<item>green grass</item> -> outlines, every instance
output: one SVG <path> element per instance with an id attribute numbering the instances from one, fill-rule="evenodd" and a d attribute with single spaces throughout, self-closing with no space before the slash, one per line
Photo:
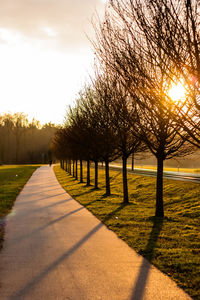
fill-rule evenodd
<path id="1" fill-rule="evenodd" d="M 95 190 L 93 186 L 87 187 L 77 181 L 71 176 L 67 175 L 58 165 L 54 169 L 57 177 L 62 186 L 67 190 L 69 194 L 87 208 L 129 245 L 139 253 L 145 257 L 153 264 L 176 281 L 176 283 L 195 299 L 200 299 L 200 234 L 199 230 L 200 226 L 200 185 L 196 184 L 165 179 L 164 186 L 165 219 L 154 219 L 155 207 L 155 178 L 134 175 L 128 174 L 130 205 L 122 205 L 122 179 L 121 172 L 117 171 L 110 171 L 112 196 L 105 197 L 105 179 L 103 170 L 99 170 L 99 183 L 100 189 Z M 92 185 L 94 183 L 94 169 L 91 168 Z"/>
<path id="2" fill-rule="evenodd" d="M 39 166 L 40 165 L 3 165 L 5 166 L 0 166 L 0 219 L 1 219 L 7 215 L 10 211 L 17 196 L 25 184 L 32 174 Z M 3 237 L 3 224 L 2 227 L 0 222 L 0 248 L 2 247 Z"/>

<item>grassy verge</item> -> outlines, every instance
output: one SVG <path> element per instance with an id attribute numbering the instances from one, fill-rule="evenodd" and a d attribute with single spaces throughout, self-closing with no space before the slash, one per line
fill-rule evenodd
<path id="1" fill-rule="evenodd" d="M 154 219 L 155 203 L 155 178 L 134 175 L 128 174 L 130 200 L 130 205 L 122 205 L 122 177 L 120 171 L 110 171 L 112 196 L 105 197 L 105 179 L 103 170 L 99 170 L 99 185 L 100 189 L 96 190 L 92 187 L 86 187 L 85 184 L 81 184 L 72 177 L 66 174 L 59 166 L 54 166 L 55 173 L 60 183 L 68 192 L 72 196 L 94 214 L 130 246 L 147 259 L 162 271 L 174 279 L 180 287 L 181 287 L 195 299 L 200 299 L 200 234 L 199 230 L 200 226 L 200 184 L 195 184 L 164 179 L 164 190 L 165 216 L 164 220 Z M 91 169 L 92 184 L 94 184 L 94 170 Z"/>
<path id="2" fill-rule="evenodd" d="M 7 165 L 3 166 L 0 166 L 0 248 L 1 250 L 3 239 L 3 232 L 4 224 L 3 219 L 10 211 L 17 196 L 25 184 L 32 174 L 38 167 L 40 165 Z"/>

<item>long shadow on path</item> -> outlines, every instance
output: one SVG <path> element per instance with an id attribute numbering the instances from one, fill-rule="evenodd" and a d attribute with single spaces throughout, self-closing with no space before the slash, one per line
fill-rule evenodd
<path id="1" fill-rule="evenodd" d="M 66 252 L 51 264 L 47 267 L 37 276 L 36 276 L 21 289 L 16 293 L 12 295 L 7 299 L 9 300 L 20 299 L 24 299 L 25 295 L 31 292 L 31 289 L 35 286 L 49 273 L 56 267 L 71 255 L 83 244 L 94 234 L 104 225 L 101 223 L 96 226 L 78 242 L 73 246 Z"/>
<path id="2" fill-rule="evenodd" d="M 55 194 L 55 195 L 48 196 L 38 199 L 36 199 L 29 201 L 18 202 L 18 207 L 19 205 L 22 206 L 25 204 L 35 203 L 43 200 L 48 200 L 46 199 L 52 198 L 63 195 L 66 195 L 66 192 L 62 192 L 64 193 Z M 55 202 L 58 203 L 60 202 Z M 56 203 L 55 205 L 57 205 Z"/>
<path id="3" fill-rule="evenodd" d="M 70 216 L 71 215 L 76 213 L 83 209 L 84 209 L 84 207 L 80 207 L 80 208 L 71 211 L 66 214 L 63 215 L 55 219 L 54 219 L 48 223 L 40 227 L 39 227 L 31 232 L 30 232 L 26 235 L 25 235 L 18 237 L 12 241 L 11 245 L 13 246 L 13 245 L 22 241 L 27 238 L 31 238 L 29 237 L 32 236 L 43 230 L 44 230 L 49 227 L 58 222 Z M 66 203 L 66 200 L 65 201 Z"/>
<path id="4" fill-rule="evenodd" d="M 150 263 L 148 263 L 144 258 L 143 261 L 134 287 L 131 298 L 133 300 L 141 300 L 143 297 L 148 277 L 151 267 Z M 155 246 L 156 246 L 163 224 L 163 219 L 154 217 L 153 221 L 153 225 L 149 240 L 144 251 L 145 255 L 149 262 L 151 262 L 153 258 Z"/>
<path id="5" fill-rule="evenodd" d="M 7 300 L 20 299 L 24 299 L 25 296 L 30 293 L 32 289 L 60 264 L 69 257 L 77 250 L 98 231 L 104 226 L 102 223 L 99 223 L 84 236 L 76 243 L 48 266 L 41 271 L 38 275 L 34 277 L 15 293 L 10 296 Z M 145 259 L 144 259 L 137 278 L 131 297 L 132 300 L 141 300 L 143 296 L 151 266 Z M 153 257 L 155 247 L 163 224 L 163 219 L 153 218 L 153 225 L 149 240 L 146 246 L 145 250 L 144 250 L 149 261 L 151 261 Z M 72 214 L 84 209 L 84 207 L 79 208 L 66 214 L 62 216 L 37 229 L 42 230 L 51 225 L 63 219 Z M 122 204 L 104 218 L 103 223 L 113 217 L 116 213 L 123 209 L 126 205 Z"/>
<path id="6" fill-rule="evenodd" d="M 30 293 L 32 288 L 33 288 L 49 273 L 66 259 L 71 255 L 89 239 L 94 234 L 104 226 L 102 223 L 100 223 L 97 225 L 90 231 L 79 241 L 67 251 L 51 264 L 43 270 L 40 274 L 36 276 L 30 281 L 22 288 L 14 294 L 9 297 L 8 300 L 20 299 L 24 298 L 26 294 Z M 71 214 L 78 212 L 80 210 L 84 209 L 84 207 L 81 207 L 71 212 L 66 215 L 62 216 L 43 227 L 39 228 L 38 230 L 41 230 L 50 225 L 66 217 Z M 108 215 L 104 219 L 103 221 L 105 221 L 111 218 L 111 217 L 122 209 L 123 209 L 125 205 L 121 204 L 117 209 Z"/>

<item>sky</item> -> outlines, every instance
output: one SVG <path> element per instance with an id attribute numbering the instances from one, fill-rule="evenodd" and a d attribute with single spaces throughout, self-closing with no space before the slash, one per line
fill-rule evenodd
<path id="1" fill-rule="evenodd" d="M 28 115 L 29 119 L 35 118 L 43 124 L 47 122 L 51 122 L 57 124 L 62 124 L 68 105 L 73 105 L 79 91 L 92 73 L 92 66 L 94 58 L 91 44 L 87 36 L 93 38 L 94 34 L 90 19 L 94 18 L 96 13 L 103 15 L 106 0 L 0 0 L 0 114 L 7 113 L 23 112 Z"/>

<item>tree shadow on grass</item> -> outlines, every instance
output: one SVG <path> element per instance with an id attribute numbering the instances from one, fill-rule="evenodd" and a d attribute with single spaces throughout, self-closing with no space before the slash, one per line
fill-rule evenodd
<path id="1" fill-rule="evenodd" d="M 161 218 L 154 217 L 149 219 L 151 220 L 152 219 L 153 221 L 153 225 L 148 242 L 144 250 L 140 251 L 139 254 L 143 255 L 150 263 L 153 259 L 154 255 L 154 251 L 161 231 L 163 224 L 163 219 Z M 131 297 L 132 300 L 139 300 L 143 299 L 143 296 L 145 289 L 149 273 L 151 268 L 151 264 L 149 263 L 148 263 L 144 258 L 136 281 L 133 290 Z"/>
<path id="2" fill-rule="evenodd" d="M 117 174 L 110 177 L 110 182 L 114 181 L 115 179 L 121 175 L 121 172 L 117 172 Z"/>
<path id="3" fill-rule="evenodd" d="M 97 199 L 83 205 L 86 207 L 91 206 L 89 205 L 93 204 L 97 202 L 101 202 L 101 199 L 97 198 L 99 199 Z"/>
<path id="4" fill-rule="evenodd" d="M 112 194 L 109 196 L 108 196 L 105 194 L 102 195 L 96 199 L 90 202 L 82 204 L 85 207 L 87 207 L 97 202 L 105 202 L 106 198 L 110 197 L 110 196 L 114 197 L 119 198 L 117 194 Z M 94 188 L 89 191 L 85 193 L 89 193 L 93 191 L 97 191 L 101 189 L 99 188 L 97 189 L 95 188 Z M 129 203 L 127 204 L 121 203 L 123 205 L 120 205 L 120 207 L 122 206 L 123 209 L 123 206 L 130 205 L 133 203 Z M 113 204 L 119 205 L 119 203 L 117 202 Z"/>
<path id="5" fill-rule="evenodd" d="M 114 216 L 124 208 L 130 205 L 128 204 L 130 203 L 121 203 L 118 208 L 106 215 L 106 217 L 101 221 L 105 222 L 112 218 Z"/>
<path id="6" fill-rule="evenodd" d="M 73 194 L 73 197 L 75 197 L 89 194 L 93 192 L 94 191 L 93 187 L 92 189 L 76 194 Z"/>
<path id="7" fill-rule="evenodd" d="M 80 185 L 85 183 L 84 179 L 82 182 L 80 180 L 76 183 Z"/>
<path id="8" fill-rule="evenodd" d="M 109 195 L 105 193 L 102 195 L 101 195 L 100 199 L 102 199 L 102 200 L 107 198 L 111 198 L 109 197 L 120 199 L 121 197 L 121 195 L 113 193 L 109 194 Z"/>

